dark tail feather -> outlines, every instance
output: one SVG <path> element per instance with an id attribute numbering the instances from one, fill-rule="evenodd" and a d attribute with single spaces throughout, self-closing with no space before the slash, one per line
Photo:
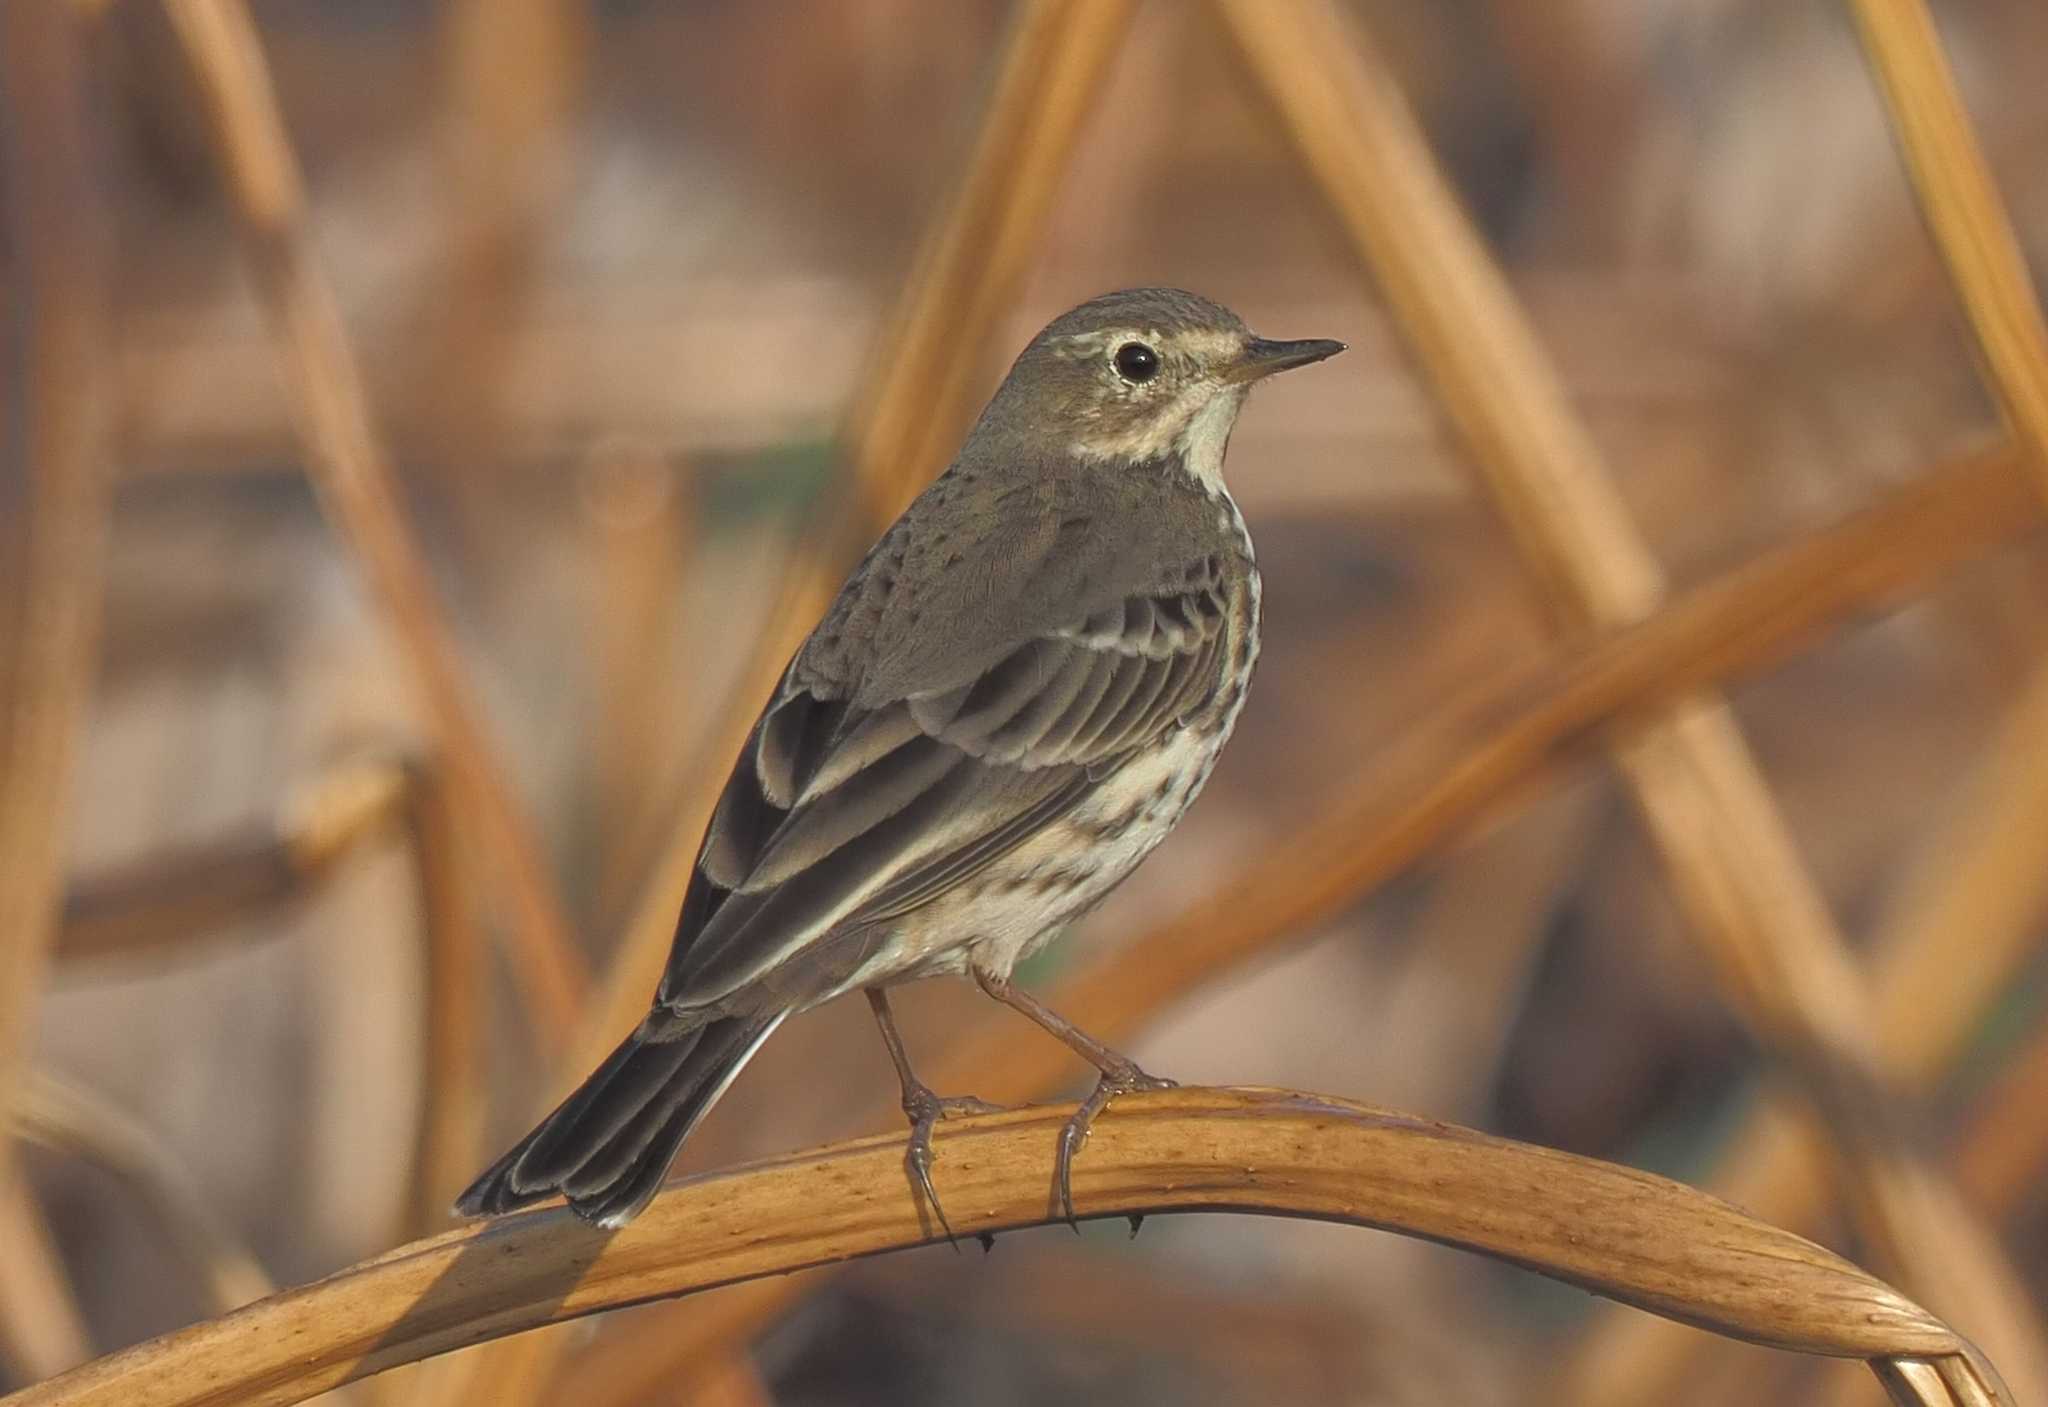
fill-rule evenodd
<path id="1" fill-rule="evenodd" d="M 663 1040 L 649 1037 L 645 1027 L 628 1037 L 584 1084 L 467 1189 L 456 1202 L 457 1213 L 473 1216 L 505 1213 L 561 1192 L 579 1217 L 610 1227 L 623 1226 L 653 1197 L 684 1139 L 782 1018 L 774 1015 L 725 1018 Z"/>

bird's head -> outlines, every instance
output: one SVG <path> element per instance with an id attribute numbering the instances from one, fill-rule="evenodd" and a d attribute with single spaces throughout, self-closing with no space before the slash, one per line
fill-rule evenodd
<path id="1" fill-rule="evenodd" d="M 1255 336 L 1235 313 L 1198 295 L 1170 288 L 1142 288 L 1101 295 L 1062 315 L 1043 330 L 1020 355 L 983 419 L 984 430 L 1086 461 L 1138 463 L 1174 459 L 1204 484 L 1219 485 L 1223 453 L 1249 386 L 1268 375 L 1325 359 L 1345 349 L 1343 343 L 1325 339 L 1275 341 Z"/>

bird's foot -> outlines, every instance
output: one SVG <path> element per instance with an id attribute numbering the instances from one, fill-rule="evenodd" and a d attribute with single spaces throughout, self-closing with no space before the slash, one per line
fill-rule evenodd
<path id="1" fill-rule="evenodd" d="M 957 1239 L 945 1215 L 931 1178 L 933 1129 L 940 1120 L 951 1115 L 1001 1113 L 1005 1107 L 970 1096 L 941 1097 L 922 1083 L 905 1087 L 902 1106 L 911 1123 L 911 1133 L 905 1156 L 905 1165 L 914 1187 L 921 1193 L 950 1243 L 958 1250 Z"/>
<path id="2" fill-rule="evenodd" d="M 1061 1132 L 1057 1149 L 1055 1171 L 1055 1193 L 1058 1211 L 1078 1235 L 1079 1229 L 1071 1191 L 1072 1162 L 1085 1144 L 1093 1121 L 1116 1097 L 1128 1093 L 1176 1088 L 1176 1081 L 1150 1075 L 1126 1059 L 1119 1067 L 1104 1070 L 1095 1088 L 1066 1123 Z"/>

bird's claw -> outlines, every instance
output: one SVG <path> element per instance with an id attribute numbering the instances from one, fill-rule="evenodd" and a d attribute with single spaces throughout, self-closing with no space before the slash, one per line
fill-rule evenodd
<path id="1" fill-rule="evenodd" d="M 931 1177 L 931 1169 L 935 1156 L 932 1146 L 932 1134 L 937 1122 L 951 1115 L 1003 1112 L 1003 1107 L 971 1096 L 942 1097 L 921 1084 L 905 1089 L 902 1103 L 906 1116 L 911 1120 L 911 1132 L 905 1155 L 906 1170 L 914 1186 L 922 1195 L 956 1253 L 959 1249 L 956 1236 L 944 1212 Z"/>
<path id="2" fill-rule="evenodd" d="M 1073 1161 L 1086 1143 L 1093 1120 L 1118 1096 L 1129 1093 L 1177 1088 L 1176 1081 L 1150 1075 L 1130 1061 L 1121 1067 L 1103 1072 L 1095 1088 L 1063 1126 L 1057 1146 L 1054 1189 L 1057 1211 L 1074 1231 L 1079 1234 L 1078 1220 L 1072 1198 L 1071 1175 Z"/>

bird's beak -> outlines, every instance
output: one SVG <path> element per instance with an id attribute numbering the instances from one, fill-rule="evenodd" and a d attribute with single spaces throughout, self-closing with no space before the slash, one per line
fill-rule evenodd
<path id="1" fill-rule="evenodd" d="M 1279 372 L 1319 362 L 1347 349 L 1344 342 L 1327 339 L 1275 340 L 1253 337 L 1249 341 L 1231 379 L 1241 382 L 1251 382 Z"/>

